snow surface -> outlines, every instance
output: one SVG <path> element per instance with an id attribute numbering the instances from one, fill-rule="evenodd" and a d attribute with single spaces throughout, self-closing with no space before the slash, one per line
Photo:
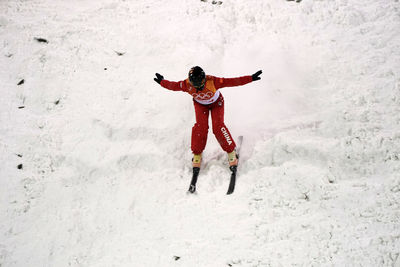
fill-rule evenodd
<path id="1" fill-rule="evenodd" d="M 0 8 L 0 266 L 396 266 L 400 265 L 400 6 L 399 0 L 255 1 L 171 0 L 167 1 L 81 0 L 1 0 Z M 193 65 L 201 65 L 208 74 L 227 77 L 251 74 L 262 68 L 262 80 L 241 87 L 221 89 L 226 101 L 226 123 L 235 137 L 245 135 L 236 191 L 233 195 L 226 196 L 229 176 L 226 156 L 210 132 L 196 195 L 187 195 L 191 172 L 190 133 L 195 118 L 190 95 L 165 90 L 152 80 L 156 71 L 171 80 L 182 80 Z M 34 38 L 45 38 L 48 42 L 39 42 Z"/>

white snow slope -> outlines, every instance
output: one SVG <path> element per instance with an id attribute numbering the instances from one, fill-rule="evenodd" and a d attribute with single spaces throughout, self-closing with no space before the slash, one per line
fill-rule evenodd
<path id="1" fill-rule="evenodd" d="M 400 266 L 400 5 L 398 0 L 256 1 L 171 0 L 167 1 L 82 0 L 1 0 L 0 8 L 0 266 L 333 266 Z M 190 95 L 166 90 L 153 81 L 154 73 L 159 72 L 170 80 L 182 80 L 193 65 L 201 65 L 208 74 L 226 77 L 249 75 L 262 68 L 262 80 L 240 87 L 220 89 L 226 99 L 225 121 L 234 136 L 245 135 L 236 192 L 226 196 L 229 176 L 226 156 L 210 131 L 196 195 L 186 195 L 191 175 L 190 135 L 195 116 Z M 34 38 L 45 38 L 48 42 L 39 42 Z"/>

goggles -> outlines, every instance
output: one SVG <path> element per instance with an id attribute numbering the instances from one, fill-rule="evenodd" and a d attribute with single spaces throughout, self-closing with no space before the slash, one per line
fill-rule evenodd
<path id="1" fill-rule="evenodd" d="M 206 79 L 204 78 L 200 80 L 195 79 L 191 80 L 189 80 L 189 81 L 192 86 L 199 90 L 202 90 L 204 88 Z"/>

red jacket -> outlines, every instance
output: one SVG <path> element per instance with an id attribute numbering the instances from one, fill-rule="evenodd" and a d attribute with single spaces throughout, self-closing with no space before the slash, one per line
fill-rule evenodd
<path id="1" fill-rule="evenodd" d="M 246 84 L 252 82 L 252 76 L 245 76 L 234 78 L 219 78 L 214 76 L 206 75 L 206 82 L 205 86 L 203 90 L 199 91 L 194 87 L 190 83 L 188 79 L 182 81 L 176 82 L 166 80 L 162 80 L 160 84 L 165 88 L 170 90 L 177 91 L 183 91 L 188 93 L 198 102 L 202 104 L 210 104 L 216 101 L 220 94 L 218 89 L 225 87 L 241 86 Z"/>

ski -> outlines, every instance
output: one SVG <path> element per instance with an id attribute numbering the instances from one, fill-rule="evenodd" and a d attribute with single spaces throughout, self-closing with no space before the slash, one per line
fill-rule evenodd
<path id="1" fill-rule="evenodd" d="M 193 174 L 192 178 L 188 192 L 193 193 L 195 193 L 196 189 L 196 185 L 198 177 L 200 170 L 200 168 L 198 167 L 193 167 Z"/>
<path id="2" fill-rule="evenodd" d="M 236 181 L 237 169 L 238 166 L 230 166 L 231 174 L 230 181 L 227 193 L 228 195 L 233 193 L 235 188 Z M 239 136 L 238 139 L 236 150 L 237 158 L 239 162 L 239 156 L 240 150 L 243 140 L 243 136 Z"/>
<path id="3" fill-rule="evenodd" d="M 231 174 L 230 181 L 227 193 L 228 195 L 233 193 L 235 186 L 236 180 L 237 166 L 230 166 L 230 169 L 232 173 Z"/>

